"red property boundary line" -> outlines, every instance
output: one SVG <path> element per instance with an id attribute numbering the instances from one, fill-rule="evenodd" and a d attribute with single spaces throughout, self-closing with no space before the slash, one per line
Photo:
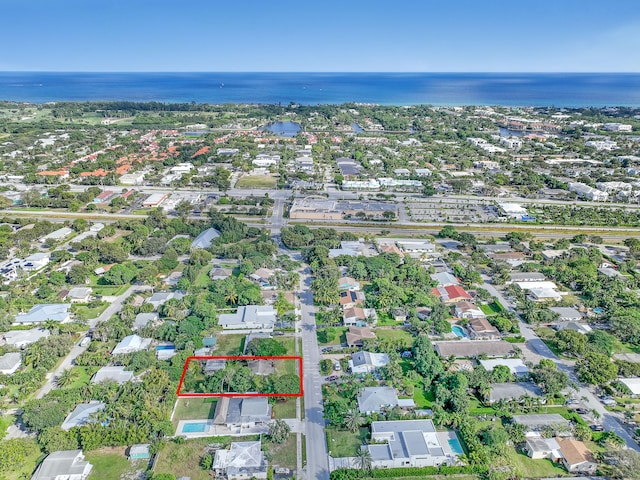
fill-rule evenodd
<path id="1" fill-rule="evenodd" d="M 176 393 L 180 398 L 185 397 L 234 397 L 238 396 L 251 397 L 301 397 L 304 395 L 303 384 L 303 365 L 301 356 L 189 356 L 186 360 Z M 181 393 L 181 391 L 190 360 L 202 361 L 213 360 L 248 361 L 249 360 L 284 360 L 297 361 L 300 380 L 300 389 L 299 393 L 241 393 L 237 392 L 221 393 Z"/>

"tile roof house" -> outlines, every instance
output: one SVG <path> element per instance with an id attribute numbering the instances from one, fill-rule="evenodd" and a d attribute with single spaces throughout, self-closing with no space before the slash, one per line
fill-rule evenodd
<path id="1" fill-rule="evenodd" d="M 371 443 L 362 447 L 368 449 L 371 455 L 372 467 L 379 468 L 420 467 L 446 465 L 454 465 L 458 456 L 451 449 L 448 441 L 456 436 L 451 432 L 437 432 L 432 420 L 404 420 L 402 421 L 374 421 L 371 425 Z"/>
<path id="2" fill-rule="evenodd" d="M 351 358 L 348 363 L 352 373 L 359 374 L 369 373 L 381 367 L 386 366 L 389 362 L 389 358 L 387 354 L 383 353 L 374 353 L 361 351 L 352 354 Z"/>
<path id="3" fill-rule="evenodd" d="M 433 342 L 434 349 L 439 356 L 444 357 L 448 357 L 453 356 L 457 358 L 467 358 L 476 357 L 480 355 L 485 355 L 491 357 L 505 357 L 511 355 L 514 351 L 513 345 L 508 342 L 500 340 L 474 341 L 454 340 L 456 341 L 439 341 Z"/>
<path id="4" fill-rule="evenodd" d="M 471 318 L 468 323 L 467 327 L 473 339 L 497 339 L 501 338 L 500 333 L 497 328 L 490 324 L 486 318 L 482 317 L 480 318 Z"/>
<path id="5" fill-rule="evenodd" d="M 84 456 L 82 450 L 68 450 L 66 451 L 57 451 L 52 453 L 47 456 L 36 470 L 31 480 L 83 480 L 87 479 L 93 467 L 90 463 L 84 460 Z"/>
<path id="6" fill-rule="evenodd" d="M 371 331 L 371 329 L 367 327 L 355 327 L 351 326 L 345 334 L 346 338 L 346 342 L 349 347 L 355 347 L 353 346 L 363 347 L 363 339 L 371 339 L 376 338 L 375 333 Z"/>
<path id="7" fill-rule="evenodd" d="M 569 473 L 583 473 L 594 474 L 597 468 L 597 464 L 592 453 L 583 442 L 570 438 L 558 439 L 558 441 L 562 458 L 562 463 Z"/>
<path id="8" fill-rule="evenodd" d="M 77 405 L 73 411 L 67 416 L 61 426 L 62 430 L 68 431 L 72 428 L 88 424 L 92 422 L 92 415 L 105 409 L 107 404 L 97 401 L 92 401 L 90 402 Z"/>
<path id="9" fill-rule="evenodd" d="M 348 290 L 340 292 L 339 302 L 341 306 L 347 308 L 351 307 L 360 306 L 364 303 L 365 298 L 364 293 L 359 291 Z"/>
<path id="10" fill-rule="evenodd" d="M 0 374 L 10 375 L 16 372 L 22 363 L 22 357 L 21 353 L 17 352 L 10 352 L 0 356 Z"/>
<path id="11" fill-rule="evenodd" d="M 220 449 L 216 451 L 212 468 L 217 475 L 224 476 L 229 480 L 245 480 L 253 478 L 260 479 L 267 479 L 267 461 L 261 449 L 261 442 L 259 441 L 241 442 L 232 442 L 229 450 Z"/>
<path id="12" fill-rule="evenodd" d="M 375 309 L 365 309 L 360 307 L 354 306 L 356 307 L 348 307 L 343 309 L 343 324 L 346 326 L 362 326 L 370 320 L 374 323 L 377 318 L 376 314 Z"/>
<path id="13" fill-rule="evenodd" d="M 71 314 L 70 312 L 71 304 L 37 304 L 30 309 L 28 313 L 15 315 L 15 319 L 14 324 L 37 324 L 44 323 L 48 321 L 53 321 L 63 323 L 69 322 L 71 319 Z"/>
<path id="14" fill-rule="evenodd" d="M 479 307 L 472 303 L 467 301 L 460 301 L 455 304 L 455 316 L 459 318 L 471 319 L 476 318 L 485 318 L 485 314 Z"/>
<path id="15" fill-rule="evenodd" d="M 250 305 L 238 307 L 237 311 L 232 314 L 221 314 L 218 318 L 218 323 L 223 329 L 223 333 L 226 333 L 273 332 L 276 320 L 276 311 L 272 306 Z"/>
<path id="16" fill-rule="evenodd" d="M 432 289 L 432 293 L 436 296 L 440 298 L 443 303 L 454 303 L 462 301 L 468 301 L 473 299 L 461 286 L 457 285 L 450 285 L 443 287 L 437 287 Z"/>
<path id="17" fill-rule="evenodd" d="M 114 348 L 111 353 L 112 355 L 127 354 L 136 352 L 149 349 L 148 348 L 151 343 L 152 339 L 148 338 L 143 338 L 137 335 L 129 335 L 121 340 Z"/>

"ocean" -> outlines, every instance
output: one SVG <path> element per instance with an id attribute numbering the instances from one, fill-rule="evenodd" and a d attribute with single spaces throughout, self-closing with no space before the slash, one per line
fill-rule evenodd
<path id="1" fill-rule="evenodd" d="M 352 102 L 392 105 L 406 105 L 427 104 L 438 106 L 479 105 L 579 107 L 640 106 L 640 74 L 573 73 L 569 74 L 513 73 L 165 73 L 56 73 L 34 72 L 0 72 L 0 100 L 39 103 L 62 101 L 96 101 L 100 100 L 153 101 L 172 103 L 189 102 L 217 104 L 229 103 L 286 104 L 293 103 L 310 105 Z"/>

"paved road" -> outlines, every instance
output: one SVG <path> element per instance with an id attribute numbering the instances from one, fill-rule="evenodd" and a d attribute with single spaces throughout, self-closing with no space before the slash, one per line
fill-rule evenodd
<path id="1" fill-rule="evenodd" d="M 317 342 L 315 316 L 316 309 L 313 305 L 313 297 L 310 288 L 311 277 L 305 275 L 302 279 L 305 289 L 300 295 L 302 338 L 304 380 L 304 394 L 306 445 L 307 453 L 307 465 L 305 478 L 309 480 L 327 480 L 329 476 L 328 451 L 324 429 L 325 423 L 323 412 L 322 393 L 322 378 L 320 374 L 320 354 Z"/>
<path id="2" fill-rule="evenodd" d="M 77 344 L 72 349 L 66 357 L 62 361 L 56 370 L 47 374 L 47 381 L 37 393 L 35 397 L 39 400 L 56 387 L 56 379 L 61 375 L 63 371 L 72 367 L 77 357 L 86 350 L 87 346 L 83 347 Z M 126 299 L 134 293 L 150 290 L 153 287 L 145 286 L 133 285 L 122 294 L 115 299 L 104 311 L 101 315 L 93 319 L 89 320 L 88 324 L 89 328 L 93 328 L 99 323 L 109 319 L 111 316 L 120 311 Z"/>
<path id="3" fill-rule="evenodd" d="M 553 360 L 559 368 L 567 373 L 571 381 L 578 385 L 578 390 L 575 397 L 581 399 L 588 409 L 597 411 L 600 415 L 602 425 L 606 431 L 613 431 L 624 439 L 628 448 L 640 451 L 640 446 L 627 431 L 615 414 L 606 410 L 604 406 L 596 396 L 592 393 L 590 389 L 579 382 L 574 370 L 575 362 L 557 357 L 518 314 L 519 325 L 522 336 L 526 339 L 526 343 L 522 345 L 522 352 L 525 360 L 537 364 L 541 359 L 545 358 Z M 490 294 L 499 300 L 502 305 L 508 308 L 513 306 L 495 286 L 486 282 L 486 277 L 482 275 L 485 282 L 483 286 Z"/>

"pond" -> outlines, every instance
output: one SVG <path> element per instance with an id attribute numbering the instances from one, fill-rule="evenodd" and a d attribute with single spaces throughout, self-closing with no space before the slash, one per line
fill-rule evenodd
<path id="1" fill-rule="evenodd" d="M 265 126 L 264 129 L 269 131 L 279 136 L 288 137 L 295 137 L 298 132 L 302 130 L 300 123 L 287 121 L 277 122 L 273 122 Z"/>

